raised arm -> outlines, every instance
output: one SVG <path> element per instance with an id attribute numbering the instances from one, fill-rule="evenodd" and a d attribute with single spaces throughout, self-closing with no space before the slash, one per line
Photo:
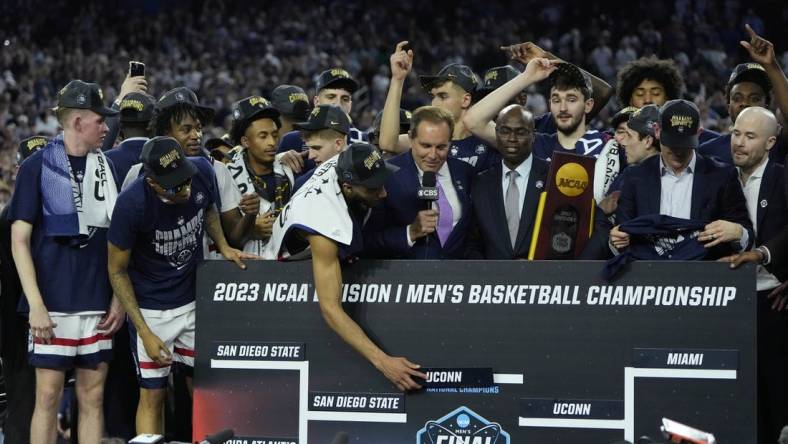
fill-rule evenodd
<path id="1" fill-rule="evenodd" d="M 411 70 L 413 61 L 413 51 L 403 49 L 408 42 L 403 40 L 397 44 L 395 51 L 390 58 L 390 63 L 392 74 L 388 92 L 382 115 L 379 139 L 379 146 L 381 150 L 394 154 L 406 151 L 411 147 L 407 135 L 400 136 L 399 132 L 400 128 L 399 114 L 400 110 L 402 93 L 405 80 Z"/>
<path id="2" fill-rule="evenodd" d="M 546 78 L 555 70 L 555 63 L 545 58 L 534 58 L 527 65 L 524 71 L 511 80 L 490 93 L 470 108 L 463 118 L 463 124 L 475 135 L 494 145 L 496 144 L 495 127 L 494 118 L 506 105 L 509 101 L 525 88 Z"/>
<path id="3" fill-rule="evenodd" d="M 427 377 L 417 370 L 420 366 L 412 363 L 403 357 L 391 357 L 374 344 L 359 326 L 343 309 L 341 303 L 342 274 L 338 256 L 338 248 L 336 243 L 329 239 L 319 235 L 309 235 L 308 239 L 312 253 L 314 282 L 317 293 L 322 315 L 329 327 L 380 371 L 401 390 L 420 389 L 420 385 L 413 381 L 412 376 Z"/>
<path id="4" fill-rule="evenodd" d="M 531 59 L 540 57 L 560 62 L 565 62 L 563 60 L 548 51 L 544 50 L 537 45 L 531 42 L 522 43 L 501 47 L 501 49 L 507 52 L 512 60 L 516 60 L 526 66 Z M 605 81 L 578 66 L 582 73 L 590 79 L 592 87 L 592 96 L 594 100 L 594 106 L 588 115 L 588 121 L 595 117 L 606 104 L 612 96 L 614 91 L 613 87 Z"/>
<path id="5" fill-rule="evenodd" d="M 779 63 L 776 58 L 773 43 L 756 34 L 749 25 L 745 25 L 750 41 L 741 41 L 740 43 L 748 52 L 752 60 L 762 65 L 766 71 L 772 86 L 773 95 L 777 105 L 784 117 L 788 119 L 788 81 Z M 781 129 L 784 136 L 788 136 L 788 124 Z"/>

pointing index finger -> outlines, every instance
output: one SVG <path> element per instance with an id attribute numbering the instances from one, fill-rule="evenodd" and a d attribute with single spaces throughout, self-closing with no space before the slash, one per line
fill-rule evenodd
<path id="1" fill-rule="evenodd" d="M 757 38 L 758 36 L 754 31 L 749 24 L 745 24 L 745 28 L 750 38 Z"/>
<path id="2" fill-rule="evenodd" d="M 400 52 L 403 51 L 403 47 L 409 43 L 408 41 L 400 41 L 396 46 L 396 52 Z"/>

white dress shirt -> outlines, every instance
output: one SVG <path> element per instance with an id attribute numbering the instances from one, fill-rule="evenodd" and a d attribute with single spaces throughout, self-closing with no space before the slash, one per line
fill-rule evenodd
<path id="1" fill-rule="evenodd" d="M 659 157 L 661 177 L 660 214 L 685 219 L 691 219 L 691 214 L 692 194 L 697 157 L 694 151 L 688 167 L 677 174 L 671 169 L 666 166 L 661 156 Z M 742 227 L 742 236 L 739 242 L 739 251 L 743 251 L 746 247 L 749 239 L 747 230 Z"/>
<path id="2" fill-rule="evenodd" d="M 452 181 L 451 174 L 447 164 L 445 161 L 441 168 L 436 173 L 436 178 L 448 201 L 452 209 L 453 216 L 452 221 L 452 227 L 456 226 L 462 215 L 462 207 Z M 405 226 L 408 246 L 412 247 L 415 243 L 410 236 L 409 227 Z M 423 172 L 416 163 L 417 174 L 418 173 L 419 184 L 422 182 Z M 438 205 L 437 200 L 432 202 L 432 209 L 438 209 Z"/>
<path id="3" fill-rule="evenodd" d="M 671 169 L 666 166 L 661 156 L 659 157 L 661 178 L 660 203 L 660 214 L 685 219 L 690 219 L 693 182 L 697 158 L 693 151 L 690 162 L 686 169 L 677 174 Z"/>
<path id="4" fill-rule="evenodd" d="M 746 183 L 741 182 L 741 170 L 737 167 L 740 181 L 747 203 L 748 214 L 756 234 L 758 230 L 757 221 L 757 210 L 759 203 L 759 194 L 764 172 L 768 162 L 768 156 L 765 159 L 748 178 Z M 780 285 L 780 281 L 772 274 L 767 271 L 762 265 L 757 265 L 757 278 L 756 283 L 758 291 L 770 290 L 775 288 Z"/>
<path id="5" fill-rule="evenodd" d="M 519 175 L 515 180 L 519 193 L 520 199 L 519 203 L 518 214 L 522 214 L 525 198 L 526 190 L 533 161 L 533 155 L 529 155 L 529 157 L 514 169 Z M 505 201 L 506 192 L 508 188 L 510 179 L 507 175 L 510 170 L 502 159 L 502 175 L 501 179 L 502 195 Z"/>

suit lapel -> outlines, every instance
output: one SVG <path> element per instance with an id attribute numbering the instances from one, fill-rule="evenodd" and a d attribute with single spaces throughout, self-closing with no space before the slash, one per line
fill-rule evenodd
<path id="1" fill-rule="evenodd" d="M 775 189 L 773 185 L 777 179 L 775 176 L 776 174 L 776 170 L 773 163 L 769 162 L 764 171 L 760 186 L 758 197 L 758 202 L 756 206 L 757 212 L 756 217 L 757 227 L 760 228 L 763 226 L 764 219 L 768 211 L 768 206 L 771 200 L 772 195 Z M 761 202 L 765 202 L 767 205 L 761 205 Z"/>
<path id="2" fill-rule="evenodd" d="M 447 164 L 451 178 L 451 183 L 457 196 L 461 210 L 461 216 L 449 236 L 444 245 L 442 245 L 443 248 L 452 243 L 458 232 L 457 228 L 463 229 L 461 226 L 465 220 L 469 217 L 470 206 L 468 204 L 470 200 L 467 193 L 468 189 L 467 183 L 464 183 L 463 178 L 459 171 L 453 166 L 453 162 L 447 159 Z"/>
<path id="3" fill-rule="evenodd" d="M 695 169 L 693 172 L 693 178 L 691 202 L 691 206 L 690 219 L 701 219 L 701 212 L 705 203 L 706 197 L 704 193 L 706 189 L 706 179 L 705 175 L 706 169 L 706 162 L 704 158 L 696 154 L 696 160 Z"/>
<path id="4" fill-rule="evenodd" d="M 504 242 L 511 250 L 511 243 L 508 234 L 508 227 L 506 221 L 505 204 L 501 186 L 503 172 L 501 163 L 497 162 L 493 167 L 495 173 L 490 178 L 491 180 L 487 182 L 488 189 L 486 193 L 491 199 L 485 199 L 480 202 L 475 202 L 474 205 L 479 205 L 484 203 L 484 207 L 490 209 L 492 216 L 491 222 L 496 225 L 497 231 L 504 240 Z M 485 213 L 480 213 L 483 218 Z M 491 203 L 488 206 L 487 202 Z"/>
<path id="5" fill-rule="evenodd" d="M 421 183 L 418 175 L 418 171 L 416 167 L 415 162 L 410 152 L 408 152 L 403 166 L 403 170 L 400 174 L 405 176 L 401 182 L 405 191 L 406 195 L 411 195 L 411 191 L 413 191 L 412 195 L 416 195 L 416 190 L 420 187 Z"/>
<path id="6" fill-rule="evenodd" d="M 653 168 L 649 168 L 649 174 L 647 175 L 649 182 L 646 186 L 646 190 L 645 190 L 647 197 L 648 207 L 645 214 L 660 214 L 661 196 L 661 165 L 659 159 L 655 159 L 656 162 Z"/>
<path id="7" fill-rule="evenodd" d="M 547 169 L 546 162 L 540 160 L 534 157 L 532 163 L 531 169 L 525 191 L 525 200 L 521 214 L 516 243 L 514 251 L 519 251 L 524 242 L 530 242 L 529 232 L 534 224 L 539 200 L 542 191 L 544 191 L 544 183 Z M 542 186 L 537 188 L 536 183 L 542 181 Z"/>

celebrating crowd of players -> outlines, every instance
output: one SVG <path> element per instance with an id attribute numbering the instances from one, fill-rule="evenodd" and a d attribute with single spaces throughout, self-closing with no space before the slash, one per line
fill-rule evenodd
<path id="1" fill-rule="evenodd" d="M 673 62 L 650 57 L 632 61 L 620 69 L 615 87 L 529 42 L 500 48 L 525 70 L 495 66 L 479 77 L 468 66 L 453 63 L 419 79 L 433 103 L 414 110 L 402 110 L 405 81 L 418 59 L 406 41 L 398 43 L 390 59 L 391 79 L 384 107 L 369 132 L 356 127 L 349 116 L 358 84 L 346 70 L 332 67 L 319 74 L 313 100 L 297 85 L 281 85 L 267 98 L 252 95 L 233 104 L 229 132 L 222 139 L 203 140 L 203 127 L 211 123 L 214 111 L 185 86 L 152 97 L 144 76 L 127 76 L 117 100 L 108 108 L 99 85 L 73 79 L 58 92 L 55 113 L 63 132 L 53 138 L 34 137 L 21 142 L 16 189 L 3 217 L 3 296 L 18 293 L 20 316 L 4 314 L 3 361 L 11 411 L 5 429 L 7 442 L 52 443 L 57 435 L 57 412 L 68 370 L 74 370 L 80 441 L 99 443 L 112 407 L 104 395 L 129 381 L 113 376 L 113 367 L 132 354 L 140 391 L 132 433 L 163 433 L 163 407 L 171 368 L 176 365 L 189 374 L 194 362 L 195 266 L 204 259 L 228 259 L 245 268 L 244 260 L 313 258 L 314 281 L 326 323 L 401 390 L 418 389 L 419 366 L 404 357 L 389 356 L 371 340 L 341 307 L 342 265 L 358 258 L 415 259 L 527 259 L 539 195 L 544 189 L 551 159 L 557 151 L 597 158 L 594 192 L 598 207 L 594 233 L 581 257 L 606 260 L 634 249 L 648 216 L 664 215 L 696 228 L 704 258 L 758 263 L 759 319 L 759 415 L 761 434 L 774 438 L 788 421 L 788 408 L 780 402 L 788 387 L 783 376 L 788 367 L 788 325 L 782 313 L 786 300 L 788 214 L 783 163 L 788 150 L 786 134 L 772 108 L 788 116 L 788 82 L 776 59 L 772 44 L 747 27 L 750 39 L 741 43 L 752 61 L 735 67 L 725 91 L 734 127 L 724 136 L 702 128 L 698 106 L 682 98 L 682 78 Z M 524 108 L 524 90 L 542 81 L 549 82 L 549 112 L 535 116 Z M 608 132 L 592 130 L 589 124 L 615 93 L 624 108 L 613 118 Z M 436 200 L 425 205 L 416 192 L 430 180 L 438 191 Z"/>

